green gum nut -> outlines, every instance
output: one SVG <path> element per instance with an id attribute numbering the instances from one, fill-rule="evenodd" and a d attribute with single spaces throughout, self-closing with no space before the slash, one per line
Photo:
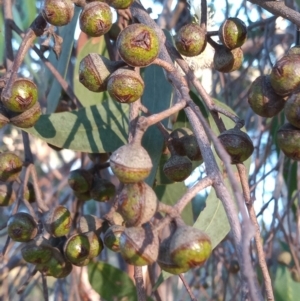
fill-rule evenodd
<path id="1" fill-rule="evenodd" d="M 58 206 L 52 209 L 47 213 L 46 214 L 44 218 L 44 225 L 47 231 L 48 232 L 52 235 L 56 237 L 61 237 L 67 235 L 69 232 L 72 224 L 72 220 L 70 211 L 65 207 L 61 205 Z"/>
<path id="2" fill-rule="evenodd" d="M 141 266 L 148 265 L 153 263 L 157 260 L 158 254 L 159 242 L 157 234 L 152 231 L 149 227 L 129 227 L 131 228 L 126 228 L 120 237 L 120 251 L 121 255 L 126 262 L 132 265 L 137 266 Z"/>
<path id="3" fill-rule="evenodd" d="M 186 155 L 186 151 L 184 147 L 183 138 L 189 136 L 193 134 L 193 133 L 189 128 L 181 127 L 183 128 L 178 128 L 173 130 L 170 134 L 170 138 L 168 142 L 170 143 L 177 154 L 181 156 L 185 156 Z"/>
<path id="4" fill-rule="evenodd" d="M 0 153 L 0 181 L 7 182 L 11 182 L 16 180 L 19 176 L 21 172 L 23 164 L 22 160 L 16 155 L 12 153 L 8 152 L 4 153 Z"/>
<path id="5" fill-rule="evenodd" d="M 238 129 L 233 129 L 227 130 L 221 133 L 218 137 L 220 141 L 224 147 L 231 158 L 231 164 L 236 164 L 241 163 L 247 160 L 252 154 L 254 150 L 254 147 L 252 141 L 248 135 L 244 132 Z"/>
<path id="6" fill-rule="evenodd" d="M 66 259 L 75 265 L 79 264 L 79 265 L 89 257 L 89 241 L 87 237 L 83 234 L 74 234 L 67 240 L 64 246 L 64 252 Z"/>
<path id="7" fill-rule="evenodd" d="M 276 62 L 272 69 L 270 76 L 271 84 L 276 93 L 282 96 L 286 96 L 296 92 L 300 89 L 300 55 L 286 55 Z"/>
<path id="8" fill-rule="evenodd" d="M 107 83 L 109 75 L 120 67 L 124 65 L 124 63 L 119 61 L 115 62 L 108 59 L 96 53 L 91 53 L 84 57 L 81 61 L 79 67 L 79 79 L 80 83 L 84 85 L 88 90 L 95 92 L 104 92 L 107 88 Z"/>
<path id="9" fill-rule="evenodd" d="M 287 157 L 296 161 L 300 161 L 300 130 L 289 123 L 287 123 L 282 126 L 281 126 L 277 132 L 277 142 L 279 147 Z"/>
<path id="10" fill-rule="evenodd" d="M 95 179 L 94 179 L 92 187 L 90 193 L 91 198 L 95 200 L 95 201 L 104 202 L 108 201 L 115 195 L 116 189 L 114 185 L 114 184 L 107 180 L 102 178 L 97 178 Z"/>
<path id="11" fill-rule="evenodd" d="M 121 103 L 131 103 L 139 99 L 142 95 L 144 91 L 144 82 L 140 75 L 136 72 L 132 70 L 126 69 L 118 69 L 110 75 L 107 86 L 107 90 L 112 98 L 117 101 Z"/>
<path id="12" fill-rule="evenodd" d="M 93 179 L 93 175 L 88 171 L 84 169 L 75 169 L 77 170 L 73 170 L 69 173 L 68 182 L 69 186 L 75 191 L 79 193 L 84 193 L 90 190 L 92 185 Z"/>
<path id="13" fill-rule="evenodd" d="M 298 45 L 296 45 L 292 47 L 288 50 L 287 55 L 295 55 L 293 54 L 299 55 L 300 53 L 300 46 Z"/>
<path id="14" fill-rule="evenodd" d="M 73 264 L 78 266 L 82 266 L 88 264 L 91 259 L 99 255 L 103 248 L 103 241 L 99 238 L 97 234 L 92 231 L 91 232 L 76 234 L 72 235 L 66 242 L 64 246 L 64 253 L 66 258 Z"/>
<path id="15" fill-rule="evenodd" d="M 104 221 L 101 219 L 93 215 L 89 215 L 91 214 L 87 215 L 84 215 L 80 217 L 78 227 L 80 232 L 83 233 L 91 231 L 93 231 L 98 234 L 99 234 L 99 236 L 102 231 L 102 229 Z"/>
<path id="16" fill-rule="evenodd" d="M 95 1 L 85 5 L 83 10 L 79 18 L 79 22 L 80 28 L 83 32 L 92 37 L 97 37 L 103 35 L 109 31 L 112 25 L 112 13 L 110 8 L 108 4 L 101 2 Z"/>
<path id="17" fill-rule="evenodd" d="M 296 94 L 292 94 L 287 101 L 285 107 L 284 112 L 287 119 L 289 123 L 291 123 L 293 126 L 298 128 L 299 130 L 300 128 L 300 94 L 298 93 Z"/>
<path id="18" fill-rule="evenodd" d="M 125 9 L 129 7 L 133 2 L 133 0 L 106 0 L 105 2 L 110 6 L 116 9 Z"/>
<path id="19" fill-rule="evenodd" d="M 120 181 L 124 183 L 133 183 L 142 181 L 147 178 L 150 173 L 153 166 L 151 159 L 148 153 L 140 144 L 136 143 L 130 143 L 122 146 L 112 153 L 110 160 L 110 166 L 113 172 Z"/>
<path id="20" fill-rule="evenodd" d="M 243 52 L 240 48 L 236 48 L 231 50 L 225 47 L 226 46 L 219 45 L 215 50 L 214 58 L 213 59 L 214 63 L 214 67 L 217 71 L 225 73 L 229 73 L 237 70 L 241 67 L 243 60 Z"/>
<path id="21" fill-rule="evenodd" d="M 151 28 L 146 25 L 142 24 L 135 23 L 128 26 L 119 33 L 116 43 L 117 48 L 122 59 L 129 65 L 135 67 L 145 67 L 151 64 L 157 57 L 159 53 L 160 48 L 160 44 L 159 39 L 155 31 Z"/>
<path id="22" fill-rule="evenodd" d="M 36 265 L 36 269 L 47 276 L 51 276 L 57 278 L 63 278 L 70 274 L 72 270 L 72 265 L 71 263 L 66 261 L 61 253 L 57 248 L 53 248 L 53 252 L 51 258 L 47 261 L 43 263 L 40 263 Z"/>
<path id="23" fill-rule="evenodd" d="M 38 98 L 38 91 L 37 87 L 34 82 L 28 79 L 24 78 L 17 78 L 13 84 L 10 97 L 7 99 L 3 99 L 2 97 L 2 101 L 5 107 L 11 111 L 20 113 L 25 111 L 29 109 L 37 102 Z"/>
<path id="24" fill-rule="evenodd" d="M 169 273 L 176 275 L 186 272 L 189 269 L 187 265 L 181 266 L 178 265 L 171 259 L 170 254 L 170 244 L 172 237 L 172 233 L 170 236 L 162 241 L 159 247 L 159 253 L 158 257 L 157 262 L 161 269 Z"/>
<path id="25" fill-rule="evenodd" d="M 8 235 L 12 240 L 19 242 L 27 242 L 33 239 L 37 235 L 38 231 L 38 227 L 36 222 L 33 217 L 29 214 L 24 212 L 18 212 L 10 217 L 7 223 L 7 227 Z"/>
<path id="26" fill-rule="evenodd" d="M 207 42 L 206 34 L 205 30 L 201 28 L 198 24 L 191 23 L 185 25 L 180 29 L 175 37 L 175 43 L 176 47 L 181 54 L 185 56 L 191 57 L 196 56 L 203 52 L 205 49 Z"/>
<path id="27" fill-rule="evenodd" d="M 119 225 L 124 226 L 125 222 L 123 218 L 120 213 L 119 214 L 116 210 L 113 214 L 111 220 L 112 218 L 112 224 L 117 225 Z"/>
<path id="28" fill-rule="evenodd" d="M 70 0 L 45 0 L 44 5 L 42 9 L 42 14 L 46 21 L 51 24 L 55 26 L 63 26 L 69 23 L 72 19 L 74 15 L 74 5 L 72 1 Z"/>
<path id="29" fill-rule="evenodd" d="M 273 88 L 270 81 L 270 76 L 263 75 L 256 78 L 251 85 L 249 92 L 248 98 L 248 102 L 253 111 L 258 115 L 264 117 L 272 117 L 278 114 L 284 107 L 286 102 L 283 97 L 277 94 Z"/>
<path id="30" fill-rule="evenodd" d="M 105 233 L 104 236 L 104 243 L 106 247 L 115 252 L 120 252 L 120 238 L 122 233 L 124 232 L 125 228 L 126 227 L 118 225 L 114 225 L 110 227 L 109 227 Z"/>
<path id="31" fill-rule="evenodd" d="M 136 182 L 138 183 L 126 184 L 123 188 L 119 195 L 118 200 L 118 211 L 123 218 L 127 227 L 140 226 L 145 223 L 150 221 L 156 212 L 158 207 L 158 202 L 157 197 L 153 189 L 149 185 L 144 182 Z"/>
<path id="32" fill-rule="evenodd" d="M 101 239 L 94 231 L 90 231 L 83 234 L 88 238 L 90 246 L 89 247 L 89 253 L 88 258 L 91 259 L 96 257 L 100 254 L 104 247 L 103 243 Z"/>
<path id="33" fill-rule="evenodd" d="M 37 264 L 44 263 L 51 259 L 53 252 L 54 254 L 53 248 L 46 239 L 42 237 L 38 237 L 38 238 L 31 241 L 24 245 L 25 246 L 21 249 L 21 253 L 25 261 L 30 263 Z"/>
<path id="34" fill-rule="evenodd" d="M 241 20 L 237 18 L 228 18 L 228 19 L 224 21 L 219 30 L 219 37 L 221 41 L 227 48 L 232 49 L 242 46 L 246 40 L 247 36 L 247 28 L 244 22 Z"/>
<path id="35" fill-rule="evenodd" d="M 212 247 L 210 238 L 203 232 L 198 229 L 188 226 L 179 226 L 176 230 L 170 242 L 170 256 L 173 262 L 180 267 L 185 267 L 189 269 L 203 265 L 210 256 L 212 251 Z"/>
<path id="36" fill-rule="evenodd" d="M 203 161 L 202 155 L 196 138 L 194 134 L 193 134 L 183 138 L 183 147 L 186 155 L 190 160 L 195 161 Z"/>
<path id="37" fill-rule="evenodd" d="M 90 192 L 88 191 L 83 193 L 75 192 L 74 190 L 74 195 L 77 197 L 79 201 L 86 201 L 91 200 Z"/>
<path id="38" fill-rule="evenodd" d="M 171 155 L 171 156 L 168 161 L 164 164 L 163 169 L 164 172 L 167 177 L 171 180 L 176 182 L 180 182 L 185 180 L 185 179 L 189 177 L 193 169 L 192 163 L 190 159 L 186 156 L 181 156 L 174 154 L 176 155 Z"/>

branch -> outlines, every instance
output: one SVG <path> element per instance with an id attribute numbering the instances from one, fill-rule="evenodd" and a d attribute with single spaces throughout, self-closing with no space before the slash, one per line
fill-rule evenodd
<path id="1" fill-rule="evenodd" d="M 285 1 L 276 1 L 256 0 L 247 0 L 250 2 L 258 5 L 275 15 L 280 16 L 290 21 L 300 27 L 300 13 L 290 8 L 285 5 Z"/>
<path id="2" fill-rule="evenodd" d="M 38 181 L 38 178 L 36 170 L 34 165 L 33 164 L 28 167 L 29 169 L 30 167 L 32 179 L 35 193 L 36 195 L 36 201 L 38 206 L 43 212 L 47 212 L 49 209 L 47 205 L 44 202 L 42 198 L 42 195 Z"/>
<path id="3" fill-rule="evenodd" d="M 11 29 L 9 25 L 13 18 L 12 13 L 12 5 L 11 0 L 4 0 L 3 6 L 4 6 L 5 29 L 5 39 L 6 59 L 6 65 L 7 71 L 10 71 L 11 67 L 12 67 L 14 58 L 12 44 L 12 33 Z"/>
<path id="4" fill-rule="evenodd" d="M 235 245 L 240 263 L 242 268 L 242 273 L 246 280 L 249 286 L 251 296 L 253 300 L 263 301 L 263 297 L 260 291 L 251 263 L 249 251 L 249 245 L 243 243 L 241 227 L 238 216 L 230 195 L 225 185 L 220 171 L 217 165 L 213 154 L 210 145 L 206 132 L 212 135 L 213 141 L 217 148 L 221 144 L 215 135 L 211 131 L 207 123 L 199 110 L 195 105 L 196 112 L 189 107 L 184 109 L 193 129 L 205 163 L 208 174 L 214 182 L 214 187 L 218 196 L 222 202 L 231 226 L 234 238 Z M 233 191 L 243 218 L 244 227 L 247 228 L 247 243 L 251 238 L 251 222 L 249 228 L 249 219 L 245 211 L 241 193 L 238 188 L 237 190 L 238 185 L 230 165 L 229 155 L 220 157 L 224 161 L 229 178 L 234 191 Z M 134 2 L 131 8 L 132 15 L 140 22 L 152 27 L 157 33 L 165 41 L 163 33 L 159 27 L 148 16 L 138 3 Z M 167 74 L 169 80 L 177 89 L 180 93 L 182 98 L 188 102 L 193 103 L 188 94 L 188 89 L 181 80 L 181 75 L 174 71 Z M 166 50 L 165 46 L 161 45 L 159 57 L 172 65 L 172 61 Z M 225 152 L 224 148 L 221 147 L 221 151 Z M 243 230 L 243 235 L 245 234 L 245 230 Z"/>

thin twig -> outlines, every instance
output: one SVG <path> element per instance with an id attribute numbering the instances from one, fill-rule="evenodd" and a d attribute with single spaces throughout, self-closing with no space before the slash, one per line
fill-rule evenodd
<path id="1" fill-rule="evenodd" d="M 43 289 L 43 293 L 44 299 L 45 301 L 49 301 L 49 296 L 47 284 L 47 277 L 45 273 L 41 273 L 42 283 Z"/>
<path id="2" fill-rule="evenodd" d="M 5 43 L 6 67 L 9 72 L 13 64 L 14 56 L 12 45 L 12 31 L 9 25 L 11 23 L 9 22 L 13 20 L 12 8 L 12 4 L 11 0 L 4 0 L 3 3 L 4 12 L 5 24 Z"/>
<path id="3" fill-rule="evenodd" d="M 25 281 L 22 285 L 17 291 L 17 294 L 22 294 L 31 280 L 32 280 L 33 276 L 37 273 L 37 270 L 34 268 L 32 271 L 27 274 L 27 277 Z"/>
<path id="4" fill-rule="evenodd" d="M 36 197 L 36 201 L 39 208 L 40 209 L 44 212 L 46 212 L 50 209 L 48 207 L 44 202 L 42 196 L 42 195 L 39 184 L 38 179 L 37 173 L 34 165 L 33 164 L 28 167 L 29 169 L 30 167 L 32 179 L 35 193 Z"/>
<path id="5" fill-rule="evenodd" d="M 5 255 L 9 245 L 11 238 L 10 240 L 10 236 L 7 236 L 6 240 L 1 253 L 1 257 L 0 260 L 3 260 L 3 258 Z"/>
<path id="6" fill-rule="evenodd" d="M 199 192 L 208 187 L 212 185 L 213 185 L 213 180 L 209 177 L 205 177 L 199 181 L 193 186 L 189 188 L 185 194 L 180 198 L 174 206 L 170 208 L 166 206 L 162 205 L 164 204 L 159 205 L 159 209 L 163 212 L 167 212 L 168 214 L 154 229 L 154 230 L 159 231 L 165 227 L 172 219 L 179 217 L 181 213 L 185 207 Z"/>
<path id="7" fill-rule="evenodd" d="M 186 281 L 183 275 L 181 274 L 179 274 L 179 277 L 184 285 L 192 301 L 197 301 L 197 300 L 192 291 L 189 285 Z"/>
<path id="8" fill-rule="evenodd" d="M 274 298 L 271 280 L 268 270 L 268 268 L 265 260 L 265 256 L 261 240 L 260 230 L 259 226 L 251 199 L 246 170 L 244 164 L 237 164 L 237 167 L 245 199 L 245 201 L 249 214 L 251 220 L 255 227 L 255 241 L 257 250 L 258 260 L 260 266 L 262 271 L 267 296 L 267 300 L 272 301 L 276 300 Z"/>

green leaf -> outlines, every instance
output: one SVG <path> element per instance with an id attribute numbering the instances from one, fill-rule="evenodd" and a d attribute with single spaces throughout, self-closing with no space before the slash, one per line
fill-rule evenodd
<path id="1" fill-rule="evenodd" d="M 226 214 L 223 206 L 221 202 L 217 197 L 214 189 L 212 189 L 206 201 L 206 206 L 203 211 L 201 211 L 199 216 L 195 223 L 194 222 L 194 227 L 203 231 L 209 236 L 212 242 L 212 247 L 215 248 L 229 232 L 230 228 Z M 226 180 L 224 184 L 228 184 L 228 180 Z"/>
<path id="2" fill-rule="evenodd" d="M 162 68 L 158 66 L 152 65 L 146 68 L 144 74 L 145 89 L 142 97 L 142 101 L 143 105 L 147 107 L 150 112 L 154 114 L 165 110 L 170 107 L 171 103 L 172 93 L 172 87 L 165 77 Z M 147 184 L 151 186 L 153 185 L 160 160 L 164 144 L 164 138 L 159 130 L 155 124 L 149 128 L 146 132 L 143 137 L 142 143 L 145 148 L 148 152 L 152 160 L 153 166 L 151 173 L 146 180 Z M 162 122 L 164 126 L 168 126 L 167 125 L 168 120 L 163 120 Z"/>
<path id="3" fill-rule="evenodd" d="M 89 280 L 94 290 L 103 298 L 107 301 L 137 301 L 137 294 L 135 286 L 133 282 L 130 277 L 126 273 L 121 270 L 114 267 L 113 266 L 103 262 L 96 263 L 90 263 L 88 266 L 88 270 Z"/>
<path id="4" fill-rule="evenodd" d="M 279 264 L 276 272 L 276 276 L 274 284 L 274 294 L 276 301 L 294 301 L 299 300 L 300 292 L 300 283 L 295 282 L 291 277 L 290 271 L 287 267 L 280 264 Z"/>
<path id="5" fill-rule="evenodd" d="M 36 0 L 28 0 L 24 1 L 22 0 L 18 0 L 16 4 L 17 5 L 17 9 L 19 10 L 21 18 L 20 19 L 22 23 L 22 29 L 26 29 L 29 28 L 29 27 L 34 20 L 37 14 Z"/>
<path id="6" fill-rule="evenodd" d="M 108 54 L 103 35 L 102 37 L 89 39 L 85 45 L 82 48 L 78 54 L 76 60 L 76 64 L 75 64 L 73 81 L 74 87 L 74 91 L 81 103 L 84 107 L 98 104 L 104 99 L 111 98 L 107 92 L 97 93 L 90 91 L 84 86 L 79 82 L 79 66 L 82 59 L 90 53 L 97 53 L 108 58 Z"/>
<path id="7" fill-rule="evenodd" d="M 159 185 L 155 187 L 155 191 L 158 198 L 161 202 L 172 206 L 182 197 L 187 190 L 187 187 L 183 184 L 185 183 L 179 182 L 181 183 L 175 183 L 167 185 Z M 185 223 L 189 225 L 193 225 L 193 217 L 191 201 L 185 208 L 182 213 L 181 216 Z"/>
<path id="8" fill-rule="evenodd" d="M 174 124 L 173 129 L 181 128 L 183 127 L 192 129 L 191 128 L 191 127 L 188 119 L 183 109 L 178 114 L 176 121 Z M 209 123 L 208 116 L 209 118 L 209 113 L 205 106 L 203 102 L 198 96 L 196 93 L 191 90 L 189 93 L 190 96 L 197 106 L 198 106 L 200 110 L 203 115 L 207 120 Z"/>
<path id="9" fill-rule="evenodd" d="M 59 113 L 55 113 L 48 115 L 42 115 L 34 127 L 23 130 L 55 146 L 78 151 L 94 153 L 107 152 L 112 152 L 122 145 L 127 141 L 128 121 L 128 112 L 129 108 L 113 101 L 103 101 L 100 105 L 83 108 L 77 111 Z"/>
<path id="10" fill-rule="evenodd" d="M 78 16 L 81 10 L 79 7 L 75 7 L 74 15 L 72 21 L 68 25 L 64 26 L 58 28 L 58 33 L 63 39 L 62 48 L 60 56 L 57 61 L 55 54 L 52 50 L 48 59 L 54 66 L 64 79 L 66 77 L 68 68 L 74 43 L 74 35 L 76 27 Z M 61 91 L 61 86 L 57 80 L 53 77 L 51 73 L 51 76 L 49 70 L 45 80 L 49 78 L 54 78 L 51 84 L 51 88 L 47 96 L 47 113 L 53 113 L 57 106 L 60 99 Z"/>

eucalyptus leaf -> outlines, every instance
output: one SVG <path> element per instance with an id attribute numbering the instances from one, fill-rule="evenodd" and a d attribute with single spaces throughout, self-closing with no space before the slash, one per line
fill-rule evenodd
<path id="1" fill-rule="evenodd" d="M 183 182 L 179 182 L 181 183 L 175 183 L 167 185 L 159 185 L 154 188 L 155 192 L 157 196 L 157 197 L 161 202 L 171 206 L 175 205 L 179 199 L 183 196 L 187 189 Z M 184 209 L 181 215 L 182 218 L 187 225 L 193 225 L 193 219 L 192 206 L 191 201 Z"/>
<path id="2" fill-rule="evenodd" d="M 96 263 L 90 263 L 88 266 L 88 274 L 91 285 L 96 292 L 103 298 L 107 301 L 137 301 L 137 293 L 136 288 L 133 282 L 130 277 L 126 273 L 121 270 L 114 267 L 113 266 L 103 262 Z"/>
<path id="3" fill-rule="evenodd" d="M 28 0 L 24 1 L 22 0 L 18 0 L 16 3 L 17 7 L 20 11 L 21 20 L 22 24 L 22 28 L 25 29 L 29 28 L 29 27 L 34 20 L 37 14 L 36 0 Z"/>
<path id="4" fill-rule="evenodd" d="M 199 216 L 195 223 L 194 222 L 194 227 L 203 231 L 210 237 L 212 243 L 212 247 L 215 248 L 229 232 L 230 228 L 226 214 L 223 206 L 221 202 L 217 197 L 214 189 L 211 189 L 210 193 L 206 200 L 206 204 L 205 209 L 201 211 Z M 229 184 L 227 179 L 224 184 Z"/>
<path id="5" fill-rule="evenodd" d="M 291 274 L 289 270 L 286 266 L 279 264 L 277 269 L 276 274 L 274 285 L 274 296 L 276 300 L 277 301 L 292 301 L 299 300 L 300 292 L 300 283 L 296 282 L 292 279 Z"/>
<path id="6" fill-rule="evenodd" d="M 153 65 L 146 67 L 144 74 L 145 89 L 142 97 L 142 101 L 143 105 L 147 107 L 149 111 L 153 114 L 161 112 L 169 108 L 171 104 L 172 94 L 172 87 L 166 79 L 163 71 L 161 67 Z M 151 186 L 153 185 L 164 145 L 164 138 L 159 130 L 155 124 L 149 128 L 143 136 L 142 143 L 145 148 L 148 152 L 152 160 L 153 166 L 151 173 L 146 180 L 147 184 Z M 162 125 L 167 126 L 168 120 L 162 120 Z"/>
<path id="7" fill-rule="evenodd" d="M 55 146 L 72 150 L 92 153 L 111 152 L 121 146 L 127 141 L 128 123 L 128 112 L 129 108 L 113 101 L 107 100 L 96 106 L 92 106 L 75 111 L 42 115 L 34 127 L 23 130 Z"/>

